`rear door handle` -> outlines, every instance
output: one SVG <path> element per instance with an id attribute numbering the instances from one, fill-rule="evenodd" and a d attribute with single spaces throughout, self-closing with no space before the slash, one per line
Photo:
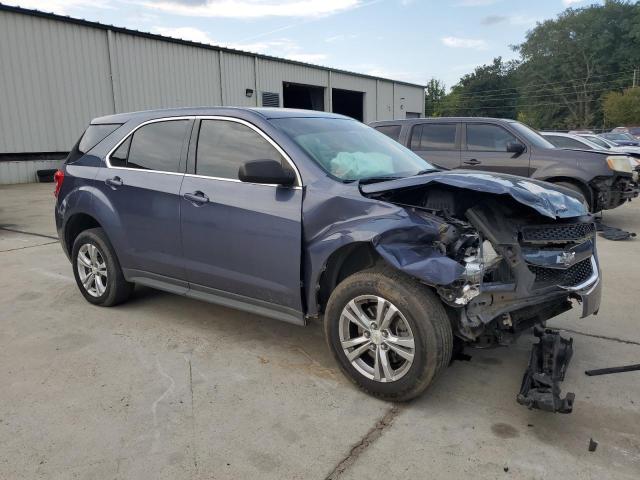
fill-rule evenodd
<path id="1" fill-rule="evenodd" d="M 106 184 L 114 189 L 123 185 L 123 182 L 121 178 L 117 176 L 104 180 Z"/>
<path id="2" fill-rule="evenodd" d="M 204 194 L 204 193 L 200 191 L 195 191 L 197 192 L 188 193 L 184 193 L 183 196 L 185 199 L 195 204 L 201 205 L 209 202 L 209 197 Z"/>
<path id="3" fill-rule="evenodd" d="M 467 161 L 462 162 L 465 164 L 470 165 L 477 165 L 482 163 L 482 162 L 476 159 L 471 159 Z"/>

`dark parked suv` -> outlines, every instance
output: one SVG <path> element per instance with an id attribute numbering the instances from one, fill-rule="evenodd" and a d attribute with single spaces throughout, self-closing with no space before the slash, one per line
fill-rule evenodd
<path id="1" fill-rule="evenodd" d="M 70 259 L 79 289 L 90 303 L 110 307 L 128 299 L 136 283 L 298 324 L 312 317 L 323 317 L 328 344 L 343 371 L 366 391 L 384 398 L 403 400 L 419 395 L 451 361 L 455 344 L 506 344 L 518 334 L 572 308 L 572 298 L 582 303 L 582 316 L 598 312 L 601 287 L 592 220 L 576 193 L 544 183 L 508 175 L 440 171 L 386 136 L 352 119 L 327 113 L 275 109 L 205 108 L 140 112 L 97 118 L 91 123 L 56 176 L 56 222 L 63 249 Z M 571 410 L 558 398 L 559 389 L 546 390 L 531 375 L 518 400 L 525 405 L 556 411 Z M 546 358 L 545 365 L 566 366 L 571 344 L 543 331 L 561 343 Z"/>
<path id="2" fill-rule="evenodd" d="M 489 118 L 460 118 L 442 117 L 392 121 L 374 122 L 371 126 L 401 143 L 432 164 L 448 169 L 462 168 L 475 171 L 479 170 L 513 174 L 551 182 L 583 194 L 592 212 L 615 208 L 638 195 L 638 185 L 628 158 L 622 153 L 615 154 L 591 150 L 572 150 L 558 149 L 546 139 L 524 124 L 513 120 Z"/>

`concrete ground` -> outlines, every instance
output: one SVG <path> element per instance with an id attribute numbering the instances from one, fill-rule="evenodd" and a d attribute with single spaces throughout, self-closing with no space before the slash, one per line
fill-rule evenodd
<path id="1" fill-rule="evenodd" d="M 325 345 L 319 324 L 299 327 L 140 287 L 131 301 L 113 309 L 90 306 L 77 290 L 68 260 L 54 239 L 52 185 L 0 186 L 0 479 L 62 478 L 157 479 L 420 478 L 640 478 L 640 371 L 587 378 L 584 369 L 640 363 L 640 331 L 638 317 L 640 240 L 620 242 L 598 240 L 605 281 L 603 304 L 599 316 L 580 320 L 576 310 L 557 319 L 552 324 L 572 331 L 576 352 L 562 391 L 576 392 L 575 413 L 564 415 L 529 411 L 514 402 L 532 339 L 527 337 L 509 349 L 471 351 L 471 362 L 455 362 L 427 393 L 411 404 L 397 405 L 378 401 L 358 391 L 339 372 Z M 640 200 L 604 215 L 607 224 L 640 232 Z M 596 452 L 588 452 L 590 437 L 599 443 Z"/>

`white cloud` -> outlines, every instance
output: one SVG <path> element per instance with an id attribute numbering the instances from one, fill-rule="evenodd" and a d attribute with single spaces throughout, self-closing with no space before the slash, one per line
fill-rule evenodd
<path id="1" fill-rule="evenodd" d="M 21 7 L 29 9 L 36 9 L 41 11 L 67 15 L 74 9 L 81 8 L 113 8 L 109 5 L 108 0 L 47 0 L 46 2 L 41 0 L 2 0 L 2 3 Z"/>
<path id="2" fill-rule="evenodd" d="M 562 3 L 566 6 L 570 6 L 575 4 L 582 3 L 587 0 L 562 0 Z"/>
<path id="3" fill-rule="evenodd" d="M 216 44 L 216 42 L 211 38 L 207 32 L 193 27 L 163 27 L 157 26 L 152 28 L 152 32 L 165 36 L 186 40 L 207 44 Z"/>
<path id="4" fill-rule="evenodd" d="M 152 28 L 152 32 L 165 36 L 207 44 L 223 46 L 228 48 L 280 57 L 308 63 L 316 63 L 321 62 L 327 59 L 328 55 L 324 53 L 314 53 L 304 52 L 301 47 L 291 40 L 286 38 L 268 41 L 237 43 L 227 43 L 216 40 L 211 37 L 208 32 L 194 27 L 165 27 L 157 26 Z"/>
<path id="5" fill-rule="evenodd" d="M 336 35 L 330 36 L 326 38 L 325 37 L 325 42 L 329 43 L 340 42 L 344 42 L 342 41 L 358 38 L 358 34 L 338 34 Z"/>
<path id="6" fill-rule="evenodd" d="M 307 63 L 319 63 L 324 61 L 328 58 L 326 54 L 318 53 L 293 53 L 289 54 L 286 54 L 284 58 L 291 59 L 289 60 L 294 60 Z"/>
<path id="7" fill-rule="evenodd" d="M 499 3 L 497 2 L 501 0 L 462 0 L 456 5 L 458 6 L 475 7 L 493 5 L 491 4 Z"/>
<path id="8" fill-rule="evenodd" d="M 141 0 L 141 3 L 147 7 L 178 15 L 205 17 L 250 18 L 255 18 L 272 16 L 283 17 L 310 17 L 327 15 L 354 8 L 362 5 L 362 0 L 213 0 L 191 1 L 167 0 Z"/>
<path id="9" fill-rule="evenodd" d="M 447 36 L 442 38 L 441 40 L 444 45 L 448 47 L 455 48 L 465 48 L 470 49 L 483 50 L 487 48 L 487 44 L 485 40 L 479 39 L 473 39 L 463 38 L 451 36 Z"/>

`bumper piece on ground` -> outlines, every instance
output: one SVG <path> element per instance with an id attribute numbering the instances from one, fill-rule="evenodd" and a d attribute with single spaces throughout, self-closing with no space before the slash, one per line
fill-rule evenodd
<path id="1" fill-rule="evenodd" d="M 566 339 L 560 336 L 559 332 L 536 327 L 533 334 L 540 339 L 537 343 L 533 345 L 528 367 L 524 375 L 521 388 L 517 398 L 518 403 L 532 409 L 539 409 L 545 411 L 571 414 L 575 397 L 574 393 L 567 393 L 564 399 L 560 397 L 560 388 L 559 383 L 564 380 L 565 373 L 573 353 L 573 339 Z"/>

